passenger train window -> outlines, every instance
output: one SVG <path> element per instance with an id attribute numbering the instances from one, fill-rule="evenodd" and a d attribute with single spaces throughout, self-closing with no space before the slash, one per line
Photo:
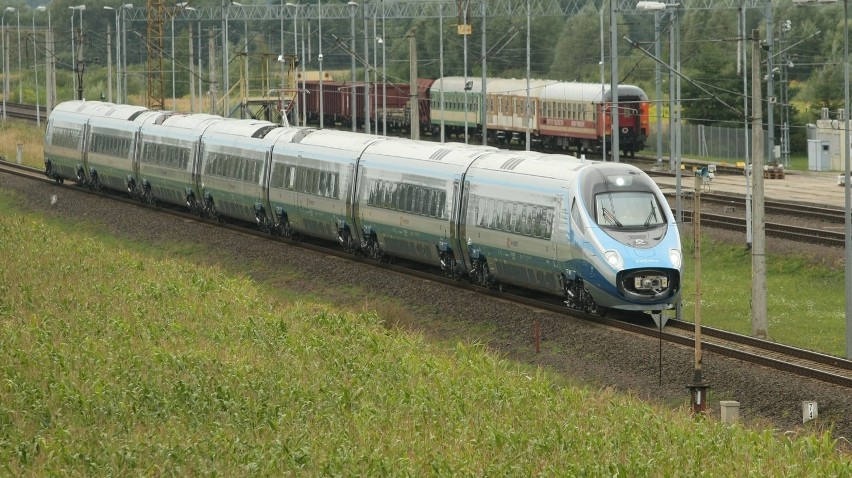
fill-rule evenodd
<path id="1" fill-rule="evenodd" d="M 75 149 L 79 149 L 80 142 L 82 135 L 79 130 L 65 127 L 55 127 L 52 129 L 51 140 L 52 144 L 56 146 Z"/>

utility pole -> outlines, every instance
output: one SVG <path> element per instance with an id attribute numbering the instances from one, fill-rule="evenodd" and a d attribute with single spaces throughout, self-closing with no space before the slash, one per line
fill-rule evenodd
<path id="1" fill-rule="evenodd" d="M 210 104 L 210 114 L 216 114 L 217 102 L 217 89 L 216 66 L 217 55 L 215 46 L 216 44 L 215 38 L 216 38 L 215 32 L 213 27 L 209 27 L 208 42 L 209 57 L 208 61 L 209 65 L 208 69 L 209 77 L 211 103 Z"/>
<path id="2" fill-rule="evenodd" d="M 487 52 L 486 48 L 487 44 L 486 37 L 486 11 L 487 3 L 483 0 L 481 4 L 482 22 L 482 31 L 481 54 L 482 58 L 481 62 L 482 66 L 481 78 L 482 86 L 481 84 L 480 114 L 481 122 L 482 144 L 487 145 L 488 132 L 487 125 L 487 77 Z"/>
<path id="3" fill-rule="evenodd" d="M 751 173 L 753 182 L 753 228 L 752 267 L 753 271 L 752 292 L 752 336 L 763 339 L 768 338 L 766 291 L 765 232 L 764 205 L 764 185 L 763 168 L 765 156 L 765 146 L 763 132 L 762 94 L 761 87 L 759 30 L 754 29 L 752 33 L 752 96 L 753 100 L 752 141 L 753 161 Z"/>
<path id="4" fill-rule="evenodd" d="M 108 94 L 107 98 L 109 102 L 113 102 L 112 95 L 113 90 L 112 85 L 112 57 L 111 52 L 112 46 L 111 41 L 112 37 L 111 32 L 111 26 L 107 24 L 107 78 Z"/>
<path id="5" fill-rule="evenodd" d="M 189 78 L 190 100 L 190 111 L 195 112 L 197 111 L 197 106 L 195 88 L 195 76 L 196 74 L 194 66 L 193 33 L 192 23 L 190 21 L 189 26 L 188 44 L 189 70 Z"/>
<path id="6" fill-rule="evenodd" d="M 410 117 L 411 139 L 420 140 L 419 102 L 417 78 L 418 73 L 417 62 L 416 28 L 412 28 L 407 35 L 409 40 L 410 62 Z"/>

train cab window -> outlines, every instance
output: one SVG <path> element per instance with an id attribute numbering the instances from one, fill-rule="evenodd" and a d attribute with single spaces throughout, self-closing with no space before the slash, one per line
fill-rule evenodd
<path id="1" fill-rule="evenodd" d="M 657 227 L 665 224 L 665 218 L 654 194 L 644 191 L 625 191 L 621 192 L 611 192 L 601 193 L 595 196 L 596 221 L 601 227 L 645 229 Z"/>

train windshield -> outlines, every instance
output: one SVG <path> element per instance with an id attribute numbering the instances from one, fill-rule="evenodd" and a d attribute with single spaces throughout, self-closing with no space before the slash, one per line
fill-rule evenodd
<path id="1" fill-rule="evenodd" d="M 600 193 L 595 196 L 595 219 L 598 225 L 602 227 L 638 229 L 646 229 L 658 227 L 665 223 L 665 217 L 654 193 L 643 191 L 620 191 Z"/>

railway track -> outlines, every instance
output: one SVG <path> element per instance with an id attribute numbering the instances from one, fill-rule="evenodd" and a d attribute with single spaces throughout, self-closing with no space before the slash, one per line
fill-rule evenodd
<path id="1" fill-rule="evenodd" d="M 613 328 L 687 347 L 694 347 L 693 324 L 670 320 L 667 326 L 661 330 L 656 328 L 647 320 L 627 320 L 614 314 L 610 317 L 593 316 L 567 310 L 556 297 L 545 301 L 538 297 L 530 297 L 492 289 L 487 289 L 444 277 L 439 271 L 405 267 L 401 265 L 382 263 L 348 254 L 332 246 L 272 237 L 251 227 L 242 225 L 211 222 L 181 211 L 162 208 L 163 213 L 175 215 L 185 220 L 200 221 L 268 240 L 276 240 L 323 254 L 353 260 L 399 273 L 456 288 L 476 291 L 488 295 L 579 320 L 591 321 L 606 327 Z M 702 346 L 706 351 L 793 374 L 847 387 L 852 387 L 852 362 L 840 358 L 780 345 L 715 329 L 702 327 Z M 22 176 L 39 181 L 51 182 L 39 169 L 27 168 L 5 162 L 0 162 L 0 172 Z M 63 187 L 98 195 L 139 207 L 154 207 L 120 196 L 93 192 L 81 187 L 66 183 Z"/>
<path id="2" fill-rule="evenodd" d="M 807 228 L 785 224 L 766 222 L 765 226 L 766 236 L 813 244 L 818 244 L 841 247 L 845 245 L 845 233 L 841 230 L 835 231 L 831 230 Z M 747 224 L 744 218 L 713 214 L 703 212 L 701 216 L 702 225 L 737 231 L 745 233 Z M 683 217 L 685 222 L 692 222 L 693 212 L 684 210 Z"/>
<path id="3" fill-rule="evenodd" d="M 21 119 L 35 123 L 38 119 L 35 111 L 41 111 L 41 119 L 45 121 L 47 120 L 47 108 L 42 106 L 37 110 L 35 105 L 13 103 L 5 102 L 6 112 L 6 116 L 10 118 Z"/>

